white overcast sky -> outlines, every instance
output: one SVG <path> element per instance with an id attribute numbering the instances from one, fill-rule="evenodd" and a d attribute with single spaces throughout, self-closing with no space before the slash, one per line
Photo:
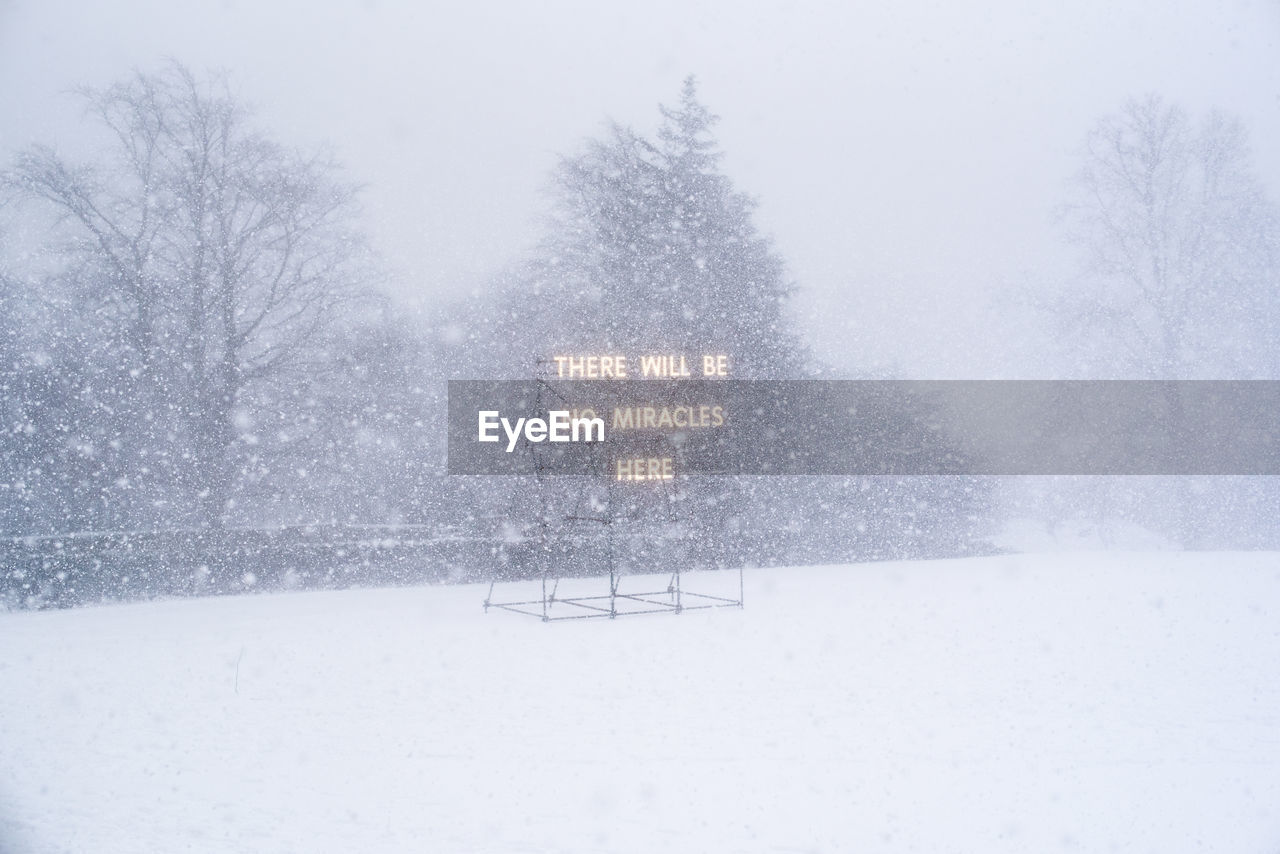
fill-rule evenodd
<path id="1" fill-rule="evenodd" d="M 404 301 L 426 303 L 480 287 L 493 271 L 519 256 L 537 233 L 541 189 L 557 153 L 572 151 L 608 117 L 652 130 L 659 101 L 673 101 L 687 72 L 699 75 L 704 99 L 720 116 L 726 169 L 739 186 L 760 198 L 759 223 L 773 236 L 801 290 L 798 309 L 820 353 L 847 364 L 887 358 L 914 375 L 979 374 L 991 367 L 991 339 L 1011 332 L 990 327 L 989 309 L 1001 286 L 1028 277 L 1061 278 L 1071 261 L 1050 218 L 1073 167 L 1072 152 L 1092 122 L 1131 95 L 1155 90 L 1197 112 L 1215 105 L 1239 114 L 1251 130 L 1257 163 L 1274 196 L 1280 188 L 1280 2 L 1076 1 L 1065 3 L 834 2 L 825 4 L 696 2 L 605 3 L 251 2 L 0 0 L 0 157 L 34 140 L 74 147 L 80 115 L 66 89 L 79 83 L 101 85 L 172 56 L 197 68 L 226 67 L 269 131 L 299 147 L 330 143 L 366 191 L 367 226 L 398 277 L 391 287 Z"/>

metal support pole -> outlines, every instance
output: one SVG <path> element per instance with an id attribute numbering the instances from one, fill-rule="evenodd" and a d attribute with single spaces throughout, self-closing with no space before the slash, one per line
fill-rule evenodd
<path id="1" fill-rule="evenodd" d="M 616 618 L 617 614 L 616 606 L 617 590 L 617 582 L 615 578 L 614 568 L 611 563 L 610 568 L 610 611 L 609 615 L 611 619 Z"/>

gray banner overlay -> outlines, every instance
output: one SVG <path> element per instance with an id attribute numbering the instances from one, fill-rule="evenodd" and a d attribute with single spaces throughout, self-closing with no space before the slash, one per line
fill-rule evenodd
<path id="1" fill-rule="evenodd" d="M 1280 474 L 1280 381 L 755 381 L 690 379 L 608 381 L 450 381 L 448 391 L 448 470 L 450 474 L 617 475 L 619 460 L 669 458 L 676 474 L 765 475 L 1219 475 Z M 496 411 L 513 426 L 518 418 L 547 418 L 549 410 L 589 410 L 604 421 L 605 442 L 529 442 L 522 434 L 511 453 L 505 431 L 497 427 L 498 442 L 478 442 L 479 411 Z"/>

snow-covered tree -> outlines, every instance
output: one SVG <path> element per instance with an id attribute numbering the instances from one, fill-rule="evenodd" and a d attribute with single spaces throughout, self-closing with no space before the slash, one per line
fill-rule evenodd
<path id="1" fill-rule="evenodd" d="M 1119 111 L 1102 117 L 1086 136 L 1068 202 L 1061 211 L 1067 237 L 1081 250 L 1081 269 L 1061 291 L 1040 302 L 1051 324 L 1062 329 L 1063 371 L 1069 375 L 1137 379 L 1255 379 L 1280 377 L 1280 218 L 1253 166 L 1247 134 L 1240 121 L 1216 110 L 1197 120 L 1155 94 L 1129 100 Z M 1247 518 L 1255 536 L 1275 538 L 1274 490 L 1266 479 L 1186 478 L 1062 478 L 1038 484 L 1038 493 L 1015 500 L 1065 522 L 1086 520 L 1100 532 L 1113 522 L 1139 523 L 1187 546 L 1252 540 L 1220 538 Z"/>
<path id="2" fill-rule="evenodd" d="M 805 368 L 805 354 L 786 317 L 786 301 L 792 289 L 781 259 L 753 223 L 754 200 L 737 189 L 719 167 L 720 155 L 712 131 L 717 119 L 698 99 L 694 78 L 686 78 L 677 107 L 660 109 L 663 121 L 654 140 L 614 123 L 603 138 L 590 140 L 581 153 L 563 158 L 552 177 L 552 211 L 546 235 L 530 263 L 510 276 L 503 308 L 508 370 L 529 372 L 531 358 L 553 352 L 723 352 L 733 358 L 733 375 L 740 378 L 800 376 Z"/>
<path id="3" fill-rule="evenodd" d="M 216 526 L 223 519 L 245 455 L 240 439 L 250 396 L 264 387 L 312 375 L 324 358 L 315 347 L 344 304 L 361 294 L 367 255 L 354 225 L 355 194 L 329 158 L 294 153 L 251 127 L 248 112 L 218 76 L 203 81 L 176 62 L 159 74 L 138 74 L 124 83 L 82 93 L 90 115 L 107 140 L 101 159 L 91 163 L 70 163 L 47 145 L 23 151 L 4 179 L 19 195 L 51 212 L 61 279 L 74 303 L 74 322 L 88 327 L 82 339 L 94 341 L 100 370 L 87 382 L 94 400 L 114 412 L 127 412 L 127 426 L 96 423 L 98 448 L 135 446 L 136 452 L 113 488 L 183 492 L 150 498 L 198 507 L 198 520 Z M 103 400 L 121 397 L 123 409 Z"/>
<path id="4" fill-rule="evenodd" d="M 1102 118 L 1085 139 L 1083 161 L 1064 215 L 1070 237 L 1082 250 L 1085 267 L 1072 292 L 1056 302 L 1059 318 L 1075 332 L 1076 352 L 1086 353 L 1109 372 L 1132 377 L 1171 378 L 1225 377 L 1240 378 L 1274 377 L 1280 370 L 1280 237 L 1276 212 L 1252 166 L 1247 136 L 1240 122 L 1215 110 L 1196 123 L 1181 109 L 1154 95 L 1128 101 L 1119 112 Z"/>
<path id="5" fill-rule="evenodd" d="M 742 379 L 802 378 L 810 374 L 807 352 L 788 319 L 787 300 L 793 290 L 783 260 L 754 224 L 755 202 L 724 175 L 714 129 L 717 118 L 698 98 L 694 79 L 688 78 L 675 107 L 661 107 L 661 124 L 654 138 L 615 123 L 576 154 L 563 158 L 550 177 L 551 210 L 545 235 L 530 260 L 502 276 L 496 309 L 483 314 L 472 307 L 457 319 L 459 350 L 494 355 L 486 362 L 463 358 L 471 375 L 527 377 L 539 372 L 535 360 L 562 353 L 728 353 L 731 377 Z M 643 520 L 633 542 L 650 546 L 677 529 L 691 546 L 683 559 L 699 565 L 736 565 L 965 552 L 973 548 L 984 522 L 986 487 L 952 478 L 785 478 L 767 477 L 696 477 L 682 482 L 675 506 L 666 505 L 658 490 L 615 490 L 614 513 Z M 552 494 L 543 509 L 516 508 L 502 495 L 475 500 L 494 516 L 511 513 L 510 525 L 525 532 L 560 523 L 582 497 L 579 484 L 545 481 L 528 487 Z M 637 566 L 655 565 L 651 555 L 614 553 Z"/>

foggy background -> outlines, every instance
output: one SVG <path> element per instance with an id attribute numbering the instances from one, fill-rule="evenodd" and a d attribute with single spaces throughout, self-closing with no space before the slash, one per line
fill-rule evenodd
<path id="1" fill-rule="evenodd" d="M 254 122 L 284 143 L 307 149 L 329 143 L 354 181 L 365 184 L 363 224 L 386 261 L 385 289 L 407 306 L 424 306 L 478 289 L 536 239 L 550 167 L 611 118 L 649 134 L 686 73 L 698 75 L 701 99 L 723 118 L 717 129 L 726 174 L 760 201 L 756 223 L 771 236 L 799 290 L 793 306 L 816 354 L 841 370 L 933 378 L 1061 375 L 1036 361 L 1044 340 L 1007 301 L 1009 288 L 1067 280 L 1076 258 L 1054 223 L 1084 135 L 1099 115 L 1115 111 L 1127 97 L 1155 91 L 1196 117 L 1214 105 L 1239 116 L 1251 134 L 1255 167 L 1274 198 L 1280 175 L 1280 6 L 1274 2 L 1084 2 L 1038 8 L 1008 1 L 978 8 L 945 3 L 843 4 L 796 8 L 786 4 L 649 3 L 643 4 L 204 3 L 126 2 L 100 5 L 50 0 L 0 4 L 0 160 L 36 141 L 53 141 L 68 156 L 87 146 L 80 104 L 66 92 L 75 85 L 102 86 L 175 57 L 197 71 L 226 68 L 235 93 L 258 108 Z"/>
<path id="2" fill-rule="evenodd" d="M 679 496 L 559 482 L 513 483 L 445 474 L 446 379 L 530 378 L 550 353 L 730 353 L 734 379 L 1280 379 L 1280 4 L 1084 4 L 1061 10 L 892 4 L 874 8 L 651 4 L 627 10 L 594 5 L 241 4 L 100 6 L 57 2 L 0 4 L 0 566 L 0 604 L 45 608 L 109 598 L 529 576 L 574 565 L 580 575 L 681 560 L 691 567 L 777 566 L 1078 548 L 1260 549 L 1280 544 L 1280 484 L 1267 477 L 680 478 Z M 610 524 L 582 534 L 582 503 L 608 510 Z M 907 435 L 891 413 L 882 429 Z"/>

